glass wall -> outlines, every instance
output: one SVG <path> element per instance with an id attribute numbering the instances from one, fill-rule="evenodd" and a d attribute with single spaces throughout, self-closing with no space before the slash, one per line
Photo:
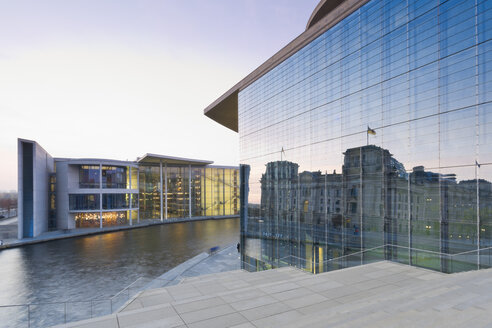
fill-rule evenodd
<path id="1" fill-rule="evenodd" d="M 131 214 L 131 211 L 117 211 L 113 212 L 102 212 L 102 226 L 105 227 L 125 225 L 129 225 L 129 218 Z M 101 221 L 100 222 L 101 217 L 99 212 L 93 213 L 75 213 L 75 220 L 76 228 L 99 228 Z"/>
<path id="2" fill-rule="evenodd" d="M 205 216 L 205 210 L 202 206 L 202 201 L 201 203 L 202 197 L 202 188 L 201 179 L 206 169 L 200 168 L 192 167 L 191 172 L 191 192 L 190 196 L 191 202 L 191 211 L 192 211 L 191 215 L 195 217 L 200 216 Z"/>
<path id="3" fill-rule="evenodd" d="M 102 194 L 102 208 L 105 209 L 114 209 L 129 208 L 130 206 L 130 200 L 131 194 Z"/>
<path id="4" fill-rule="evenodd" d="M 167 218 L 184 218 L 202 216 L 226 216 L 239 214 L 239 172 L 237 168 L 192 166 L 163 165 L 162 172 L 163 185 L 162 196 L 163 218 L 166 218 L 166 204 L 167 206 Z M 140 197 L 139 206 L 141 219 L 160 219 L 160 205 L 161 201 L 160 184 L 160 166 L 147 166 L 141 165 L 139 174 L 140 188 Z"/>
<path id="5" fill-rule="evenodd" d="M 78 210 L 100 210 L 100 194 L 69 194 L 69 211 Z"/>
<path id="6" fill-rule="evenodd" d="M 447 272 L 453 272 L 490 266 L 489 252 L 492 205 L 492 129 L 492 8 L 488 0 L 407 0 L 371 0 L 239 93 L 238 106 L 241 163 L 244 167 L 242 179 L 245 184 L 244 207 L 241 214 L 242 256 L 245 269 L 258 270 L 289 264 L 303 267 L 308 271 L 319 272 L 381 259 L 393 260 Z M 215 191 L 213 182 L 222 177 L 211 171 L 208 186 Z M 216 193 L 206 197 L 216 205 Z"/>
<path id="7" fill-rule="evenodd" d="M 102 188 L 115 188 L 122 189 L 129 188 L 129 178 L 128 167 L 106 166 L 102 166 Z"/>
<path id="8" fill-rule="evenodd" d="M 100 186 L 100 170 L 99 166 L 81 165 L 79 168 L 79 188 L 99 188 Z"/>
<path id="9" fill-rule="evenodd" d="M 138 189 L 138 180 L 139 172 L 137 167 L 131 167 L 131 189 Z"/>
<path id="10" fill-rule="evenodd" d="M 167 167 L 167 214 L 168 218 L 180 218 L 189 217 L 189 169 L 188 167 Z"/>
<path id="11" fill-rule="evenodd" d="M 160 201 L 161 190 L 160 175 L 160 166 L 139 166 L 139 199 L 140 219 L 160 219 L 160 210 L 161 206 Z"/>

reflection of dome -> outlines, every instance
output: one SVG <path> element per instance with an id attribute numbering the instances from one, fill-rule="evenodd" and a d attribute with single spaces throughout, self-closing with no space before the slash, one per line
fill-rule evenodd
<path id="1" fill-rule="evenodd" d="M 343 2 L 345 1 L 343 0 L 321 0 L 314 10 L 307 24 L 306 29 L 306 30 L 313 26 L 334 9 Z"/>

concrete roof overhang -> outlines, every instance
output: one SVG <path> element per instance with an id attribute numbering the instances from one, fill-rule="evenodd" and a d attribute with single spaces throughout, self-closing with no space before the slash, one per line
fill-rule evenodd
<path id="1" fill-rule="evenodd" d="M 205 109 L 204 114 L 222 125 L 238 133 L 238 93 L 288 58 L 303 47 L 356 10 L 370 0 L 321 0 L 315 9 L 309 20 L 305 31 L 242 80 L 235 85 Z"/>
<path id="2" fill-rule="evenodd" d="M 306 30 L 307 30 L 318 22 L 344 1 L 345 0 L 321 0 L 314 10 L 306 26 Z"/>
<path id="3" fill-rule="evenodd" d="M 205 166 L 213 163 L 213 161 L 193 159 L 174 157 L 162 155 L 155 154 L 151 154 L 147 153 L 136 161 L 139 163 L 150 164 L 157 164 L 162 163 L 178 165 L 188 165 Z"/>
<path id="4" fill-rule="evenodd" d="M 67 162 L 68 165 L 100 165 L 100 164 L 104 165 L 123 166 L 136 166 L 137 164 L 133 161 L 124 161 L 108 159 L 92 158 L 54 158 L 55 163 L 56 162 Z"/>

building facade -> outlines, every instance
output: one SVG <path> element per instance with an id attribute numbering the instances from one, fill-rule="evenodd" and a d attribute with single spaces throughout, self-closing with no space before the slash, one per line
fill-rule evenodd
<path id="1" fill-rule="evenodd" d="M 101 228 L 115 226 L 133 225 L 146 222 L 163 222 L 171 220 L 204 217 L 224 217 L 237 216 L 239 212 L 239 171 L 238 167 L 213 166 L 211 161 L 196 160 L 151 154 L 147 154 L 136 161 L 122 161 L 103 159 L 79 159 L 53 158 L 38 144 L 34 141 L 18 139 L 19 163 L 19 238 L 35 237 L 44 232 L 51 230 L 62 230 L 82 228 Z"/>
<path id="2" fill-rule="evenodd" d="M 301 35 L 205 109 L 205 115 L 239 133 L 241 170 L 241 230 L 243 267 L 252 271 L 287 265 L 296 265 L 313 272 L 320 272 L 381 259 L 392 260 L 447 272 L 490 267 L 492 215 L 492 2 L 485 0 L 322 0 L 315 9 L 305 30 Z"/>

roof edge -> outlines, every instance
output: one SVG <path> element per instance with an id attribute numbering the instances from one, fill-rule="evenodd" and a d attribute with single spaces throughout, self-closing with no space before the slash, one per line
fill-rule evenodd
<path id="1" fill-rule="evenodd" d="M 138 163 L 142 163 L 147 158 L 154 158 L 165 161 L 165 160 L 178 162 L 199 164 L 200 165 L 209 165 L 214 163 L 213 161 L 205 160 L 193 159 L 177 157 L 163 155 L 148 153 L 146 153 L 146 154 L 139 158 L 137 160 Z"/>
<path id="2" fill-rule="evenodd" d="M 316 7 L 310 17 L 308 21 L 306 26 L 306 30 L 313 26 L 323 18 L 326 16 L 342 3 L 345 1 L 343 0 L 321 0 Z"/>
<path id="3" fill-rule="evenodd" d="M 370 0 L 343 0 L 339 4 L 328 13 L 292 41 L 227 91 L 211 104 L 204 109 L 204 114 L 218 123 L 238 133 L 238 93 L 242 90 L 250 85 L 305 46 L 310 42 L 368 2 Z M 318 6 L 322 6 L 325 0 L 322 0 Z"/>

